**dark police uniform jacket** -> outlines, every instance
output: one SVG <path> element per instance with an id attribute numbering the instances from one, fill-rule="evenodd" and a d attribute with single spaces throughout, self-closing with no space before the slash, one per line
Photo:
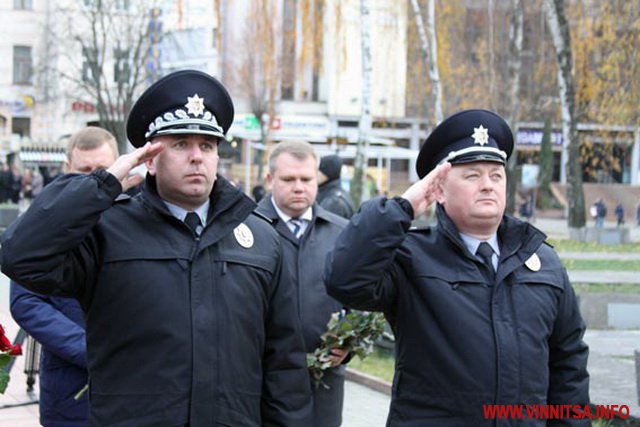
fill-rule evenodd
<path id="1" fill-rule="evenodd" d="M 484 264 L 468 251 L 455 227 L 442 208 L 438 206 L 438 227 L 409 232 L 411 217 L 396 201 L 377 198 L 362 206 L 340 237 L 327 262 L 326 281 L 328 292 L 342 302 L 359 309 L 384 311 L 391 321 L 397 340 L 396 372 L 393 383 L 392 400 L 388 421 L 388 426 L 514 426 L 589 425 L 588 421 L 572 419 L 550 421 L 535 419 L 505 419 L 498 421 L 484 418 L 484 404 L 553 404 L 584 405 L 588 403 L 587 347 L 582 340 L 585 326 L 565 270 L 552 248 L 544 243 L 545 235 L 534 227 L 505 215 L 498 231 L 501 253 L 495 283 L 487 283 Z M 539 257 L 539 270 L 533 261 Z"/>
<path id="2" fill-rule="evenodd" d="M 69 175 L 49 185 L 24 215 L 3 234 L 1 260 L 3 272 L 34 292 L 75 296 L 80 300 L 86 315 L 90 390 L 91 426 L 171 426 L 175 425 L 284 426 L 297 425 L 310 408 L 310 390 L 303 343 L 294 303 L 294 290 L 288 277 L 282 273 L 282 251 L 278 237 L 267 221 L 252 214 L 255 204 L 220 176 L 210 196 L 211 207 L 204 230 L 198 239 L 186 224 L 173 217 L 157 194 L 153 178 L 148 177 L 144 190 L 138 196 L 113 203 L 122 189 L 116 178 L 102 170 L 89 175 Z"/>
<path id="3" fill-rule="evenodd" d="M 340 179 L 335 179 L 318 186 L 317 203 L 325 209 L 348 220 L 354 213 L 353 203 L 349 194 L 342 189 Z"/>

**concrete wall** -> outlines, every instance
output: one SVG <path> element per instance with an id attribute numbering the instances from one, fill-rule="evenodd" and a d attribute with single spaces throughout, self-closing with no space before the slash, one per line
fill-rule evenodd
<path id="1" fill-rule="evenodd" d="M 615 293 L 594 293 L 592 294 L 583 294 L 579 295 L 579 302 L 581 313 L 589 329 L 640 329 L 640 295 Z"/>

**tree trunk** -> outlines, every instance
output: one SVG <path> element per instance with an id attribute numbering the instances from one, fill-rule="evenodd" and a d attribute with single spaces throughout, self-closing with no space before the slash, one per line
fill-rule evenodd
<path id="1" fill-rule="evenodd" d="M 510 100 L 509 114 L 507 119 L 516 138 L 518 129 L 520 102 L 520 83 L 521 55 L 523 39 L 523 29 L 524 13 L 522 0 L 512 0 L 512 16 L 510 28 L 509 58 L 508 63 L 510 91 Z M 507 165 L 508 185 L 506 211 L 512 214 L 516 211 L 515 197 L 518 184 L 517 179 L 517 143 L 516 143 Z"/>
<path id="2" fill-rule="evenodd" d="M 586 223 L 585 205 L 582 181 L 582 173 L 581 162 L 575 117 L 575 88 L 569 25 L 564 12 L 564 0 L 544 0 L 546 15 L 556 53 L 558 68 L 558 82 L 561 102 L 563 143 L 565 149 L 568 149 L 567 182 L 568 221 L 569 227 L 579 229 L 584 227 Z"/>
<path id="3" fill-rule="evenodd" d="M 366 174 L 368 162 L 367 154 L 372 122 L 371 113 L 371 49 L 370 26 L 371 16 L 369 0 L 360 0 L 361 30 L 362 83 L 361 115 L 359 125 L 359 135 L 356 150 L 354 176 L 351 185 L 351 194 L 356 207 L 368 198 L 366 182 Z"/>
<path id="4" fill-rule="evenodd" d="M 435 18 L 435 9 L 434 0 L 428 0 L 427 8 L 428 18 L 428 38 L 426 33 L 420 6 L 417 0 L 411 0 L 412 7 L 414 12 L 423 58 L 429 70 L 429 75 L 431 83 L 432 96 L 434 116 L 434 121 L 436 125 L 443 120 L 442 103 L 442 92 L 438 68 L 437 53 L 436 25 Z"/>

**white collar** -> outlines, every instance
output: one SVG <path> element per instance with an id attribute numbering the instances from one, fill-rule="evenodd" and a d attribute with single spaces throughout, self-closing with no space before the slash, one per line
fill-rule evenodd
<path id="1" fill-rule="evenodd" d="M 272 195 L 271 201 L 276 212 L 281 219 L 284 223 L 288 223 L 292 218 L 292 217 L 281 210 L 277 205 Z M 303 219 L 307 221 L 307 222 L 311 222 L 313 218 L 313 211 L 311 205 L 303 214 L 298 217 L 299 219 Z"/>
<path id="2" fill-rule="evenodd" d="M 171 214 L 181 221 L 184 221 L 188 211 L 181 207 L 164 200 L 163 201 L 171 213 Z M 199 216 L 199 218 L 204 226 L 207 222 L 208 212 L 210 204 L 210 200 L 208 198 L 205 203 L 193 211 Z"/>
<path id="3" fill-rule="evenodd" d="M 462 239 L 470 253 L 475 255 L 479 245 L 486 240 L 480 240 L 474 237 L 461 233 L 460 234 Z M 494 233 L 490 238 L 485 241 L 492 247 L 494 252 L 499 258 L 500 254 L 500 250 L 497 238 L 497 234 Z"/>

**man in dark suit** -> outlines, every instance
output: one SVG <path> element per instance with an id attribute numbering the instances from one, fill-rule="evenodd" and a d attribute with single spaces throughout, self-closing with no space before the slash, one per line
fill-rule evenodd
<path id="1" fill-rule="evenodd" d="M 318 189 L 317 176 L 317 158 L 310 143 L 298 141 L 288 141 L 277 144 L 270 154 L 267 181 L 271 188 L 271 196 L 263 199 L 259 202 L 258 212 L 270 218 L 282 241 L 285 265 L 292 277 L 297 291 L 298 312 L 301 319 L 306 352 L 310 353 L 321 344 L 320 337 L 326 330 L 331 314 L 342 309 L 341 304 L 327 295 L 322 277 L 325 257 L 346 224 L 346 220 L 320 207 L 315 201 Z M 344 361 L 348 352 L 335 347 L 332 351 L 333 368 L 327 371 L 318 387 L 312 384 L 313 396 L 313 413 L 305 426 L 338 427 L 341 423 L 344 389 Z"/>

